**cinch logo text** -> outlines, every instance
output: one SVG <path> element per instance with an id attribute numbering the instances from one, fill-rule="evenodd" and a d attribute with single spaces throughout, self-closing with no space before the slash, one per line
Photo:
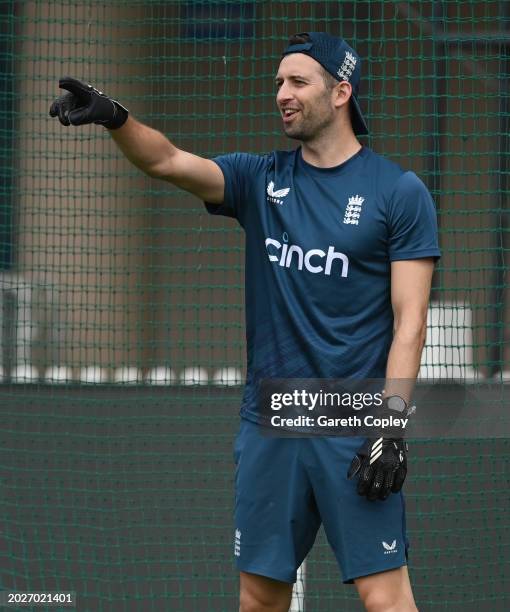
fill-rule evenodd
<path id="1" fill-rule="evenodd" d="M 303 249 L 297 245 L 282 244 L 277 240 L 270 238 L 266 238 L 265 244 L 270 262 L 276 262 L 282 267 L 290 268 L 292 266 L 297 266 L 298 270 L 303 270 L 303 267 L 310 272 L 315 274 L 322 273 L 330 276 L 333 265 L 335 261 L 341 262 L 341 268 L 340 275 L 346 278 L 348 274 L 349 258 L 343 253 L 335 251 L 333 246 L 329 246 L 327 253 L 320 249 L 312 249 L 303 253 Z M 325 258 L 325 262 L 321 261 L 325 265 L 319 265 L 319 261 Z"/>

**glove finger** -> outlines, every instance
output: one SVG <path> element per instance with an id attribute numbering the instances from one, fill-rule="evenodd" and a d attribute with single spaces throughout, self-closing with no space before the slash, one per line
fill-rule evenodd
<path id="1" fill-rule="evenodd" d="M 366 496 L 371 487 L 374 474 L 374 469 L 366 462 L 362 467 L 357 487 L 357 491 L 359 495 Z"/>
<path id="2" fill-rule="evenodd" d="M 69 114 L 69 120 L 71 124 L 75 126 L 87 124 L 92 122 L 90 117 L 91 111 L 91 107 L 82 107 L 72 110 Z"/>
<path id="3" fill-rule="evenodd" d="M 70 124 L 68 117 L 69 111 L 69 105 L 66 101 L 65 97 L 57 101 L 57 105 L 58 117 L 61 124 L 65 126 L 69 126 Z"/>
<path id="4" fill-rule="evenodd" d="M 407 470 L 404 466 L 400 466 L 396 471 L 394 477 L 393 485 L 392 486 L 391 491 L 395 493 L 399 492 L 402 488 L 407 474 Z"/>
<path id="5" fill-rule="evenodd" d="M 50 107 L 49 114 L 52 117 L 56 117 L 58 114 L 58 100 L 55 100 L 51 105 Z"/>
<path id="6" fill-rule="evenodd" d="M 58 117 L 60 122 L 64 125 L 69 125 L 67 117 L 68 111 L 72 107 L 74 99 L 71 94 L 67 94 L 60 97 L 55 100 L 50 107 L 49 113 L 51 117 Z"/>
<path id="7" fill-rule="evenodd" d="M 394 479 L 395 474 L 394 470 L 388 470 L 385 475 L 383 484 L 381 490 L 379 494 L 379 499 L 384 500 L 388 498 L 392 490 Z"/>
<path id="8" fill-rule="evenodd" d="M 59 87 L 68 91 L 75 96 L 81 100 L 86 99 L 87 101 L 90 97 L 90 88 L 88 84 L 68 76 L 59 79 Z"/>
<path id="9" fill-rule="evenodd" d="M 362 463 L 360 458 L 357 454 L 353 459 L 350 465 L 349 469 L 347 473 L 347 478 L 350 479 L 358 473 L 361 467 Z"/>
<path id="10" fill-rule="evenodd" d="M 379 498 L 383 486 L 384 480 L 384 471 L 380 468 L 375 471 L 370 488 L 367 493 L 367 497 L 370 501 L 374 501 Z"/>

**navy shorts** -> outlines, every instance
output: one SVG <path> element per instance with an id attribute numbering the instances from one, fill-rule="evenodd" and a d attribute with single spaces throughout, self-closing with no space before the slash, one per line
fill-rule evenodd
<path id="1" fill-rule="evenodd" d="M 235 533 L 234 552 L 237 568 L 241 571 L 252 573 L 291 583 L 296 581 L 296 572 L 313 545 L 320 525 L 324 525 L 325 533 L 339 564 L 344 582 L 350 582 L 356 578 L 406 565 L 408 543 L 406 535 L 404 499 L 402 493 L 392 494 L 384 501 L 370 501 L 356 493 L 357 478 L 347 479 L 346 474 L 355 452 L 363 442 L 363 438 L 343 437 L 278 438 L 262 435 L 260 426 L 243 418 L 235 443 L 234 458 L 236 463 L 235 492 Z"/>

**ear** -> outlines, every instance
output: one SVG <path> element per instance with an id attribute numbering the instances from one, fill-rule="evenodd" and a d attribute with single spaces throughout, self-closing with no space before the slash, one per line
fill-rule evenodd
<path id="1" fill-rule="evenodd" d="M 348 103 L 349 100 L 352 94 L 352 87 L 350 83 L 346 81 L 342 81 L 335 86 L 334 91 L 334 105 L 338 108 Z"/>

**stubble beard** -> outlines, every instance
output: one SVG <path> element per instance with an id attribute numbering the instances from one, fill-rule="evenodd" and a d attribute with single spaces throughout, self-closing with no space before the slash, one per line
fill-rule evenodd
<path id="1" fill-rule="evenodd" d="M 330 126 L 333 121 L 333 114 L 330 107 L 319 108 L 314 111 L 313 116 L 300 110 L 301 116 L 297 125 L 283 126 L 284 132 L 287 137 L 304 142 L 309 142 L 316 139 Z"/>

